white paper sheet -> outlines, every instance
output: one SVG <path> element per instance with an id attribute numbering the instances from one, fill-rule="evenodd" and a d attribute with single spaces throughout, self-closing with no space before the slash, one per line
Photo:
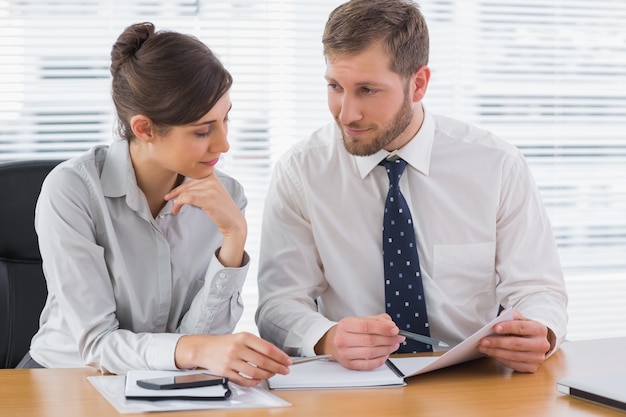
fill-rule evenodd
<path id="1" fill-rule="evenodd" d="M 290 403 L 278 397 L 261 387 L 242 387 L 234 383 L 229 383 L 232 393 L 231 399 L 223 401 L 169 400 L 150 401 L 146 400 L 129 400 L 125 398 L 125 392 L 126 376 L 93 376 L 87 378 L 90 382 L 112 405 L 120 414 L 168 411 L 214 409 L 234 409 L 280 407 L 290 406 Z M 149 371 L 151 377 L 167 376 L 177 371 Z"/>
<path id="2" fill-rule="evenodd" d="M 291 366 L 289 375 L 283 375 L 277 374 L 268 380 L 268 384 L 271 389 L 304 389 L 369 387 L 392 386 L 401 386 L 406 385 L 403 378 L 397 374 L 386 364 L 376 369 L 369 371 L 359 371 L 346 369 L 337 362 L 319 360 L 321 361 L 309 362 Z"/>
<path id="3" fill-rule="evenodd" d="M 483 356 L 477 349 L 478 344 L 481 339 L 493 333 L 493 328 L 498 322 L 514 320 L 512 310 L 506 310 L 493 320 L 459 344 L 439 357 L 417 357 L 395 358 L 389 359 L 406 377 L 410 377 L 468 361 Z"/>

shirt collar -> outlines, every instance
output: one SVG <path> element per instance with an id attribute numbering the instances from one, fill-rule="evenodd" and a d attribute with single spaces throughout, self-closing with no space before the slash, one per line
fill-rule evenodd
<path id="1" fill-rule="evenodd" d="M 434 121 L 431 115 L 424 106 L 424 120 L 416 135 L 406 144 L 401 148 L 393 152 L 404 160 L 412 167 L 425 175 L 429 174 L 431 155 L 434 138 Z M 354 156 L 361 176 L 364 179 L 381 161 L 393 153 L 383 149 L 374 154 L 364 157 Z"/>
<path id="2" fill-rule="evenodd" d="M 101 174 L 101 180 L 104 196 L 113 198 L 125 196 L 127 205 L 136 212 L 149 214 L 149 210 L 143 193 L 137 184 L 135 174 L 130 155 L 128 141 L 124 140 L 116 140 L 110 144 Z M 160 214 L 171 214 L 171 208 L 174 201 L 169 201 L 163 208 Z M 187 210 L 187 204 L 180 208 L 180 213 Z M 185 178 L 184 182 L 191 179 Z"/>
<path id="3" fill-rule="evenodd" d="M 106 159 L 103 166 L 101 174 L 101 180 L 103 192 L 106 197 L 120 197 L 128 194 L 129 190 L 129 184 L 136 184 L 135 175 L 130 157 L 129 148 L 129 143 L 125 140 L 116 140 L 110 144 L 106 155 Z"/>
<path id="4" fill-rule="evenodd" d="M 124 140 L 116 140 L 110 144 L 101 174 L 101 180 L 104 196 L 113 198 L 125 196 L 127 205 L 133 210 L 139 213 L 143 213 L 146 218 L 149 218 L 149 210 L 143 193 L 137 185 L 135 174 L 130 155 L 128 141 Z"/>

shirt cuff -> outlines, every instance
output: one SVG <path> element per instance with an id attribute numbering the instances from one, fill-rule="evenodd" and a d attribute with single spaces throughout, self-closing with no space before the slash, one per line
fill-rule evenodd
<path id="1" fill-rule="evenodd" d="M 314 351 L 315 346 L 326 333 L 332 327 L 338 323 L 325 319 L 316 322 L 307 330 L 303 337 L 301 347 L 300 356 L 316 356 L 315 349 Z"/>
<path id="2" fill-rule="evenodd" d="M 550 357 L 560 346 L 560 343 L 558 343 L 558 340 L 556 335 L 549 326 L 548 328 L 547 326 L 548 335 L 547 333 L 547 338 L 550 344 L 550 348 L 546 354 L 545 355 L 546 358 Z"/>
<path id="3" fill-rule="evenodd" d="M 225 267 L 219 260 L 217 256 L 220 247 L 215 252 L 205 275 L 205 287 L 209 287 L 214 284 L 218 290 L 224 290 L 227 292 L 242 288 L 246 278 L 249 267 L 250 259 L 249 255 L 244 251 L 241 267 Z M 207 286 L 207 280 L 209 280 L 209 285 Z"/>
<path id="4" fill-rule="evenodd" d="M 175 362 L 175 352 L 179 339 L 184 335 L 172 333 L 161 333 L 159 334 L 154 334 L 147 350 L 146 355 L 147 363 L 151 369 L 168 370 L 177 370 Z"/>

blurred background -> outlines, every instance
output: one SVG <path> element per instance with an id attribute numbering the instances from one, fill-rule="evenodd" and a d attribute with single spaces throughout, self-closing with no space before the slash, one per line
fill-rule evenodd
<path id="1" fill-rule="evenodd" d="M 421 0 L 420 5 L 430 27 L 432 80 L 424 103 L 430 111 L 455 117 L 492 131 L 523 150 L 540 189 L 554 229 L 570 296 L 569 340 L 626 336 L 626 211 L 626 2 L 619 0 L 496 0 Z M 257 298 L 256 275 L 263 203 L 274 161 L 286 148 L 329 120 L 320 35 L 329 13 L 343 1 L 329 0 L 57 0 L 0 0 L 0 160 L 69 158 L 97 144 L 111 142 L 115 136 L 113 107 L 110 98 L 109 52 L 113 43 L 126 25 L 149 20 L 159 29 L 172 29 L 197 36 L 217 53 L 233 76 L 230 149 L 219 166 L 245 185 L 250 204 L 246 212 L 250 234 L 246 247 L 253 260 L 244 291 L 246 310 L 237 329 L 258 333 L 254 321 Z"/>

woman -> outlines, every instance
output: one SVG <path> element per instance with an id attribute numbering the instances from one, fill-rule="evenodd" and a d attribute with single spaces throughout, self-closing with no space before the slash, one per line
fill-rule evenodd
<path id="1" fill-rule="evenodd" d="M 170 369 L 205 368 L 248 387 L 277 373 L 288 374 L 289 356 L 271 344 L 249 333 L 231 334 L 242 313 L 241 289 L 250 262 L 244 248 L 248 228 L 243 213 L 247 201 L 240 183 L 215 169 L 221 153 L 228 151 L 227 132 L 232 78 L 213 53 L 196 38 L 174 32 L 156 31 L 151 22 L 132 25 L 121 34 L 111 51 L 112 97 L 117 113 L 121 139 L 94 149 L 55 168 L 45 180 L 37 205 L 35 221 L 49 294 L 41 316 L 41 326 L 21 367 L 66 367 L 91 366 L 110 373 L 123 373 L 131 369 Z"/>

